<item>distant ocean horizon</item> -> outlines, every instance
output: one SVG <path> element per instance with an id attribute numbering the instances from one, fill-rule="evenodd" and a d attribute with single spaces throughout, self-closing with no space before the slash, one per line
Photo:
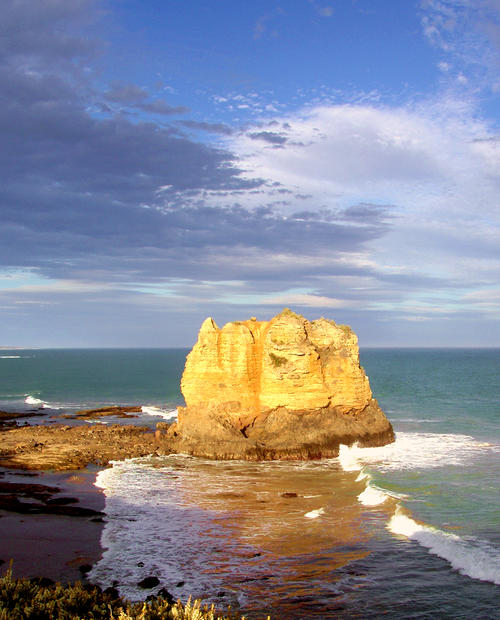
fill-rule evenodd
<path id="1" fill-rule="evenodd" d="M 96 484 L 105 492 L 107 518 L 102 537 L 103 557 L 90 572 L 90 579 L 106 587 L 117 579 L 122 594 L 136 599 L 144 595 L 135 585 L 146 574 L 155 574 L 176 597 L 202 596 L 222 609 L 229 604 L 252 618 L 268 613 L 274 618 L 499 618 L 500 552 L 500 424 L 500 348 L 438 348 L 362 347 L 359 355 L 375 396 L 395 428 L 397 442 L 381 448 L 342 447 L 340 457 L 321 461 L 256 463 L 210 461 L 179 455 L 122 461 L 98 473 Z M 140 405 L 142 411 L 134 422 L 153 426 L 160 420 L 175 420 L 177 406 L 184 404 L 179 384 L 188 348 L 0 349 L 0 410 L 43 412 L 42 423 L 54 423 L 63 413 L 105 405 Z"/>

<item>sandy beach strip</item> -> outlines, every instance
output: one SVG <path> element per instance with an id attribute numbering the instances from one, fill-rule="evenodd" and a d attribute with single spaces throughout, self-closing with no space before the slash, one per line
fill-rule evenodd
<path id="1" fill-rule="evenodd" d="M 2 530 L 0 541 L 0 559 L 2 563 L 0 571 L 3 575 L 11 560 L 14 577 L 48 577 L 56 581 L 70 582 L 81 579 L 84 575 L 79 567 L 94 564 L 101 556 L 102 551 L 100 541 L 105 517 L 74 516 L 43 514 L 22 514 L 0 509 L 0 526 Z M 68 472 L 37 472 L 36 476 L 26 477 L 26 472 L 4 470 L 0 480 L 7 482 L 43 484 L 61 489 L 54 497 L 68 497 L 77 498 L 79 502 L 70 505 L 102 511 L 106 500 L 101 490 L 94 485 L 98 468 L 89 468 L 83 470 Z"/>

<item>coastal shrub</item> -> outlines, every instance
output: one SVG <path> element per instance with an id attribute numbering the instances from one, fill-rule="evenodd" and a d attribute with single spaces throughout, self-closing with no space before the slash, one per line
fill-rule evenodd
<path id="1" fill-rule="evenodd" d="M 0 620 L 74 620 L 79 619 L 108 620 L 110 616 L 110 606 L 114 601 L 113 597 L 102 592 L 99 588 L 87 586 L 79 582 L 68 586 L 57 583 L 52 585 L 40 585 L 40 581 L 24 579 L 13 579 L 10 570 L 6 575 L 0 579 Z"/>
<path id="2" fill-rule="evenodd" d="M 66 585 L 58 583 L 43 586 L 43 580 L 13 579 L 11 568 L 0 579 L 0 620 L 244 620 L 244 616 L 229 612 L 222 614 L 215 610 L 214 606 L 209 607 L 198 600 L 192 602 L 190 598 L 184 606 L 181 602 L 171 603 L 160 597 L 143 602 L 132 603 L 110 592 L 102 591 L 99 587 L 79 582 Z"/>

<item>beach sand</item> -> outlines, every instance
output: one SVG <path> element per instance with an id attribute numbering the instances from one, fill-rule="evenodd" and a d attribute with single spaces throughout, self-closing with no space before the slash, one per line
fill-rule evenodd
<path id="1" fill-rule="evenodd" d="M 91 517 L 39 514 L 20 514 L 0 509 L 0 524 L 3 534 L 0 540 L 0 558 L 3 562 L 0 571 L 4 575 L 12 559 L 13 576 L 18 577 L 48 577 L 56 581 L 71 582 L 81 579 L 84 575 L 78 568 L 83 565 L 90 565 L 98 561 L 101 556 L 100 540 L 103 524 L 101 518 Z M 62 490 L 55 497 L 69 497 L 78 498 L 79 502 L 71 505 L 102 511 L 104 507 L 104 497 L 100 489 L 94 486 L 97 470 L 93 468 L 79 471 L 59 473 L 39 472 L 36 476 L 24 477 L 27 473 L 5 470 L 1 480 L 7 482 L 29 482 L 57 487 Z"/>

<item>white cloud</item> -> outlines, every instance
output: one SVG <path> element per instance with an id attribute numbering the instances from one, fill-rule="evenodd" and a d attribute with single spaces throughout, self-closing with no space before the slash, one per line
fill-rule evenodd
<path id="1" fill-rule="evenodd" d="M 249 208 L 268 205 L 285 217 L 301 211 L 335 211 L 358 204 L 394 205 L 388 232 L 350 253 L 343 248 L 340 252 L 333 239 L 331 250 L 323 248 L 319 256 L 297 257 L 297 261 L 316 260 L 318 270 L 336 269 L 342 256 L 354 268 L 355 261 L 372 278 L 369 285 L 404 306 L 404 292 L 398 291 L 396 278 L 438 277 L 452 290 L 449 312 L 465 307 L 464 291 L 470 291 L 500 275 L 498 245 L 500 238 L 500 141 L 488 123 L 479 119 L 472 103 L 449 97 L 415 105 L 392 108 L 369 105 L 324 105 L 305 109 L 300 113 L 276 116 L 227 139 L 226 144 L 237 156 L 248 178 L 260 177 L 267 180 L 267 188 L 227 195 L 204 193 L 205 202 L 214 206 L 234 203 Z M 315 305 L 337 303 L 337 294 L 332 297 L 318 293 L 317 299 L 302 298 L 303 304 L 315 301 Z M 272 131 L 274 141 L 255 140 L 255 134 Z M 278 240 L 271 262 L 275 264 L 280 261 Z M 441 302 L 432 299 L 421 307 L 430 309 Z M 294 304 L 279 295 L 276 303 Z M 291 261 L 290 254 L 283 253 L 282 262 Z M 415 309 L 408 305 L 407 312 L 415 315 Z M 345 291 L 339 299 L 349 299 Z M 272 263 L 262 262 L 264 270 Z"/>
<path id="2" fill-rule="evenodd" d="M 442 61 L 443 62 L 439 62 L 438 65 L 439 70 L 445 73 L 449 72 L 452 67 L 450 63 Z"/>

